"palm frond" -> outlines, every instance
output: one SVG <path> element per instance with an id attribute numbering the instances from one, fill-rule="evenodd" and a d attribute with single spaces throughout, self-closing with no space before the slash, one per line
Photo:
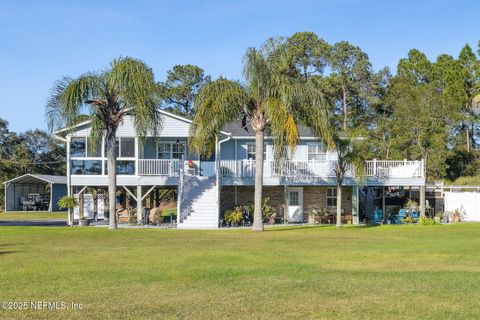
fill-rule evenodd
<path id="1" fill-rule="evenodd" d="M 190 148 L 198 154 L 209 155 L 213 152 L 215 138 L 226 123 L 238 119 L 244 109 L 244 106 L 249 105 L 249 98 L 243 86 L 237 82 L 232 81 L 221 78 L 211 82 L 203 87 L 198 94 L 196 101 L 197 110 L 190 131 L 190 135 L 189 144 Z"/>

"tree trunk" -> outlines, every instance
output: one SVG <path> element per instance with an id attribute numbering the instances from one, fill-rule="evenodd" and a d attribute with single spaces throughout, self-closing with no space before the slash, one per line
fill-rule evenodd
<path id="1" fill-rule="evenodd" d="M 467 152 L 470 152 L 470 146 L 471 142 L 470 135 L 470 129 L 468 125 L 465 125 L 466 133 L 466 148 Z"/>
<path id="2" fill-rule="evenodd" d="M 255 132 L 256 135 L 255 140 L 256 145 L 255 162 L 255 184 L 254 207 L 254 216 L 252 230 L 255 231 L 264 231 L 263 220 L 262 206 L 263 190 L 263 159 L 264 137 L 264 133 L 263 129 Z"/>
<path id="3" fill-rule="evenodd" d="M 347 130 L 348 114 L 348 112 L 347 95 L 346 91 L 345 86 L 342 85 L 342 93 L 343 111 L 343 129 L 346 133 Z"/>
<path id="4" fill-rule="evenodd" d="M 109 208 L 109 229 L 117 229 L 116 212 L 116 191 L 117 187 L 116 176 L 116 132 L 114 131 L 108 133 L 106 138 L 107 156 L 108 182 Z"/>
<path id="5" fill-rule="evenodd" d="M 341 219 L 342 201 L 342 180 L 337 178 L 337 197 L 336 214 L 337 218 L 336 219 L 336 227 L 340 227 L 341 225 Z"/>

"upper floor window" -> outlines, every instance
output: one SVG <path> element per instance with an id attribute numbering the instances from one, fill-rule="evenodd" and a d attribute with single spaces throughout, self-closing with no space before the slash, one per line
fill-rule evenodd
<path id="1" fill-rule="evenodd" d="M 326 149 L 322 143 L 314 142 L 316 143 L 308 143 L 308 160 L 326 160 Z"/>
<path id="2" fill-rule="evenodd" d="M 70 155 L 73 157 L 86 157 L 86 152 L 87 148 L 86 143 L 86 138 L 84 137 L 72 137 L 70 143 Z"/>
<path id="3" fill-rule="evenodd" d="M 70 144 L 70 153 L 72 157 L 81 157 L 79 158 L 88 157 L 101 157 L 101 148 L 102 142 L 100 141 L 94 143 L 93 139 L 85 137 L 72 137 Z"/>
<path id="4" fill-rule="evenodd" d="M 120 137 L 116 138 L 116 156 L 122 158 L 134 158 L 135 156 L 135 138 L 131 137 Z M 105 144 L 105 156 L 107 156 L 107 147 Z"/>
<path id="5" fill-rule="evenodd" d="M 161 159 L 185 159 L 186 149 L 186 143 L 184 142 L 162 142 L 158 144 L 158 158 Z"/>
<path id="6" fill-rule="evenodd" d="M 247 152 L 247 159 L 250 159 L 255 160 L 256 158 L 256 144 L 254 143 L 248 143 L 246 144 Z M 263 154 L 263 159 L 265 162 L 266 158 L 266 146 L 264 143 Z"/>
<path id="7" fill-rule="evenodd" d="M 133 138 L 128 138 L 122 137 L 118 139 L 120 140 L 119 147 L 119 153 L 120 157 L 124 158 L 128 158 L 135 157 L 135 139 Z"/>

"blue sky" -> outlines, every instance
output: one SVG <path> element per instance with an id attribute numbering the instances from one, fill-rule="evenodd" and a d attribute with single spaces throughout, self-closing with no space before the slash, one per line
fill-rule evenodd
<path id="1" fill-rule="evenodd" d="M 65 75 L 76 77 L 83 72 L 105 68 L 113 58 L 127 55 L 143 59 L 152 67 L 159 81 L 165 79 L 166 71 L 176 64 L 196 64 L 214 77 L 241 78 L 241 59 L 247 47 L 259 45 L 270 36 L 288 36 L 298 31 L 313 31 L 330 43 L 346 40 L 361 47 L 368 54 L 375 70 L 387 65 L 395 72 L 397 61 L 406 55 L 412 47 L 424 51 L 431 60 L 442 53 L 457 55 L 466 42 L 476 49 L 480 34 L 479 22 L 480 1 L 470 0 L 443 1 L 439 0 L 396 1 L 364 0 L 272 1 L 268 0 L 224 1 L 47 1 L 14 1 L 0 0 L 0 117 L 9 121 L 11 130 L 20 131 L 45 127 L 44 106 L 53 82 Z"/>

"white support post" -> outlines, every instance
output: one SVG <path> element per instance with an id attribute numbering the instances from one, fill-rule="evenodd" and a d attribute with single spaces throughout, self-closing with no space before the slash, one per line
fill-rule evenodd
<path id="1" fill-rule="evenodd" d="M 66 136 L 66 144 L 67 164 L 67 195 L 70 196 L 72 195 L 71 184 L 71 172 L 70 165 L 71 167 L 70 152 L 70 145 L 71 139 L 70 141 L 70 136 Z M 73 210 L 69 209 L 68 210 L 68 224 L 73 227 L 74 220 L 74 216 Z"/>
<path id="2" fill-rule="evenodd" d="M 421 185 L 419 190 L 420 194 L 420 214 L 421 217 L 425 217 L 425 185 Z"/>
<path id="3" fill-rule="evenodd" d="M 138 169 L 139 164 L 139 160 L 138 162 L 139 156 L 139 141 L 138 137 L 135 137 L 135 175 L 138 176 L 139 168 Z"/>
<path id="4" fill-rule="evenodd" d="M 373 159 L 373 175 L 374 177 L 377 176 L 377 159 Z"/>
<path id="5" fill-rule="evenodd" d="M 142 187 L 141 185 L 137 185 L 137 195 L 136 199 L 137 203 L 137 224 L 139 225 L 143 225 L 143 211 L 142 204 L 143 200 L 142 195 Z"/>
<path id="6" fill-rule="evenodd" d="M 359 190 L 358 186 L 354 186 L 353 188 L 352 186 L 352 208 L 353 224 L 359 224 Z"/>
<path id="7" fill-rule="evenodd" d="M 383 219 L 383 223 L 386 224 L 387 222 L 386 206 L 385 203 L 385 188 L 386 187 L 382 186 L 382 207 Z"/>
<path id="8" fill-rule="evenodd" d="M 49 212 L 52 212 L 53 210 L 53 183 L 49 183 L 50 191 L 49 208 Z"/>

